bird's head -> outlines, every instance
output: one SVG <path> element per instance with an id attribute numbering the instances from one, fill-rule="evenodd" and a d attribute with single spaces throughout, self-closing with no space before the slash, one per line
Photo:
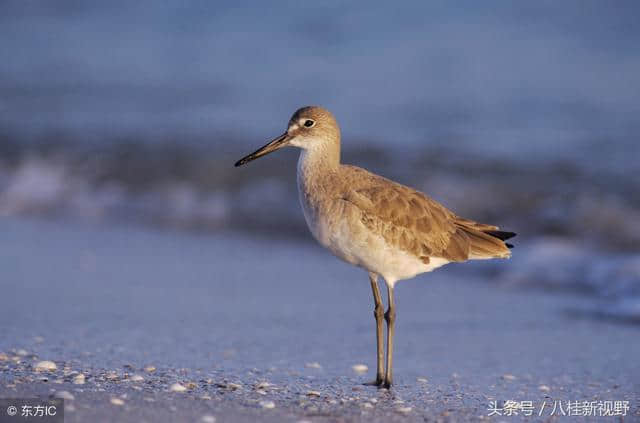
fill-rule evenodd
<path id="1" fill-rule="evenodd" d="M 336 120 L 332 114 L 324 108 L 317 106 L 307 106 L 299 109 L 294 113 L 290 120 L 286 131 L 282 134 L 254 152 L 244 157 L 234 164 L 240 166 L 279 149 L 288 146 L 292 146 L 307 150 L 323 148 L 337 144 L 337 148 L 339 151 L 340 134 L 340 130 Z"/>

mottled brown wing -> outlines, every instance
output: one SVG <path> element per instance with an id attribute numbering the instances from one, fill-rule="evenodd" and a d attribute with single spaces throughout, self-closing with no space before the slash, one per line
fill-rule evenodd
<path id="1" fill-rule="evenodd" d="M 469 258 L 470 242 L 467 232 L 456 223 L 457 216 L 440 204 L 421 193 L 412 189 L 380 177 L 374 186 L 351 189 L 343 199 L 356 205 L 362 212 L 362 222 L 371 230 L 382 235 L 389 244 L 414 255 L 427 263 L 430 257 L 438 257 L 453 261 L 464 261 Z"/>

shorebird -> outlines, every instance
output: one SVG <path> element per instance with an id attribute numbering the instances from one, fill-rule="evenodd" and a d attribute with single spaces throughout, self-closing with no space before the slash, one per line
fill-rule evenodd
<path id="1" fill-rule="evenodd" d="M 393 341 L 396 316 L 394 300 L 394 287 L 397 282 L 437 268 L 451 262 L 510 257 L 510 245 L 504 241 L 516 235 L 512 232 L 501 231 L 497 226 L 479 223 L 460 217 L 423 193 L 355 166 L 340 163 L 340 128 L 334 116 L 326 109 L 316 106 L 302 107 L 293 114 L 284 133 L 234 164 L 237 167 L 284 147 L 293 146 L 301 149 L 297 167 L 297 183 L 300 201 L 308 227 L 316 240 L 339 258 L 368 271 L 374 302 L 374 314 L 376 323 L 377 363 L 376 380 L 370 384 L 388 388 L 393 384 Z M 387 287 L 388 306 L 385 313 L 377 280 L 381 275 Z M 387 325 L 386 350 L 386 369 L 384 365 L 383 332 L 383 317 Z"/>

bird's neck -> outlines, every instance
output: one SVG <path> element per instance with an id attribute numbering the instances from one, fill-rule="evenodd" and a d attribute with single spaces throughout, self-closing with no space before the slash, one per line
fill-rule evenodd
<path id="1" fill-rule="evenodd" d="M 319 143 L 311 147 L 302 150 L 298 163 L 298 177 L 310 182 L 313 180 L 330 173 L 338 168 L 340 164 L 340 146 L 339 141 L 332 143 Z"/>
<path id="2" fill-rule="evenodd" d="M 325 237 L 319 230 L 318 222 L 320 210 L 323 208 L 323 203 L 330 198 L 326 195 L 321 195 L 330 191 L 335 184 L 336 177 L 339 173 L 340 160 L 339 153 L 339 144 L 337 149 L 323 149 L 319 144 L 310 148 L 303 149 L 298 160 L 297 180 L 299 199 L 304 213 L 305 219 L 315 238 L 325 245 Z"/>

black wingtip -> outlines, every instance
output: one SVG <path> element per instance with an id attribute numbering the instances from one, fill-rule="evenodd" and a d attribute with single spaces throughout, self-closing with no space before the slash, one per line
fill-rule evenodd
<path id="1" fill-rule="evenodd" d="M 515 232 L 503 231 L 495 230 L 491 230 L 489 231 L 485 231 L 487 234 L 504 241 L 514 237 L 517 235 Z"/>

